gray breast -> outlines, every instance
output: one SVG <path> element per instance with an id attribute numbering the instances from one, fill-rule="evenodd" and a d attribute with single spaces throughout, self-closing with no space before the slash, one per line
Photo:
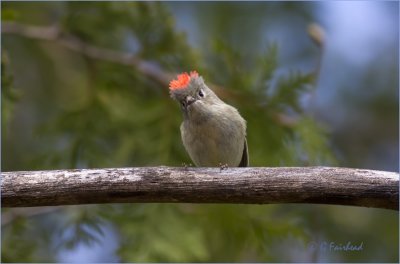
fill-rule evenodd
<path id="1" fill-rule="evenodd" d="M 187 119 L 182 123 L 181 128 L 182 141 L 188 153 L 196 166 L 206 167 L 217 166 L 221 164 L 226 164 L 231 167 L 238 166 L 242 158 L 245 138 L 245 122 L 236 109 L 226 104 L 223 109 L 208 114 L 207 119 L 202 116 L 201 120 L 195 118 Z"/>

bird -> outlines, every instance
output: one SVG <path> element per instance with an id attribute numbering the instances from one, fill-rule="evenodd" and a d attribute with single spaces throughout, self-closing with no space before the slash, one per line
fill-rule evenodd
<path id="1" fill-rule="evenodd" d="M 203 78 L 195 71 L 191 71 L 190 73 L 186 72 L 181 73 L 169 83 L 169 90 L 171 98 L 179 102 L 180 108 L 183 114 L 183 121 L 180 126 L 181 138 L 184 146 L 191 159 L 197 167 L 216 167 L 220 166 L 235 167 L 245 167 L 249 166 L 249 158 L 246 134 L 246 122 L 236 108 L 223 102 L 205 83 Z"/>

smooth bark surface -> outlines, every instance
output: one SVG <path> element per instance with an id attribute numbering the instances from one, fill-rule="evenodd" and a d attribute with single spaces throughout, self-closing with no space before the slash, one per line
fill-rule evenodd
<path id="1" fill-rule="evenodd" d="M 24 207 L 103 203 L 225 203 L 252 204 L 289 203 L 305 203 L 350 205 L 391 209 L 398 210 L 399 188 L 399 173 L 359 169 L 324 167 L 235 168 L 206 168 L 141 167 L 137 168 L 97 169 L 2 172 L 2 207 Z"/>

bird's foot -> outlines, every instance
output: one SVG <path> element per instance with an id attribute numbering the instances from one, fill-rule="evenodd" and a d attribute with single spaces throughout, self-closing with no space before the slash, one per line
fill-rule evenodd
<path id="1" fill-rule="evenodd" d="M 188 168 L 193 166 L 191 163 L 187 164 L 184 162 L 183 161 L 182 166 L 186 169 L 184 170 L 188 170 Z"/>
<path id="2" fill-rule="evenodd" d="M 220 168 L 220 172 L 221 171 L 228 168 L 228 164 L 224 163 L 226 164 L 219 163 Z"/>

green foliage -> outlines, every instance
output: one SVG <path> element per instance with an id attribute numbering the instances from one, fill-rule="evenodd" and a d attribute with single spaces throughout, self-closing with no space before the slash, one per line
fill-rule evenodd
<path id="1" fill-rule="evenodd" d="M 47 253 L 52 251 L 49 248 L 49 236 L 55 230 L 49 225 L 42 225 L 34 219 L 26 219 L 22 217 L 18 217 L 14 219 L 12 223 L 2 227 L 2 247 L 1 252 L 2 262 L 54 262 L 55 256 Z"/>
<path id="2" fill-rule="evenodd" d="M 186 212 L 184 205 L 148 204 L 150 205 L 129 205 L 119 206 L 114 210 L 118 212 L 114 214 L 109 214 L 110 219 L 118 225 L 121 231 L 125 235 L 122 240 L 122 245 L 118 253 L 126 262 L 141 262 L 145 261 L 156 262 L 184 262 L 189 260 L 194 261 L 204 261 L 209 256 L 206 247 L 207 243 L 204 232 L 199 227 L 194 225 L 195 218 L 190 213 Z"/>
<path id="3" fill-rule="evenodd" d="M 23 234 L 27 232 L 26 227 L 26 219 L 20 218 L 15 220 L 10 227 L 2 231 L 2 237 L 3 241 L 7 241 L 7 244 L 13 244 L 15 247 L 10 247 L 8 246 L 2 247 L 2 262 L 12 262 L 16 259 L 21 262 L 29 262 L 32 258 L 34 253 L 37 248 L 37 244 L 30 240 L 23 238 Z"/>
<path id="4" fill-rule="evenodd" d="M 301 108 L 299 104 L 299 98 L 306 90 L 310 91 L 311 85 L 314 80 L 313 74 L 303 74 L 299 72 L 290 72 L 287 76 L 283 76 L 278 78 L 276 86 L 269 101 L 271 107 L 272 107 L 284 110 L 288 107 L 297 112 L 301 112 Z"/>
<path id="5" fill-rule="evenodd" d="M 72 249 L 77 246 L 80 242 L 90 245 L 94 243 L 99 243 L 100 239 L 104 234 L 102 228 L 102 224 L 106 224 L 105 223 L 104 219 L 100 216 L 101 212 L 101 208 L 97 206 L 83 206 L 78 209 L 73 209 L 67 216 L 63 221 L 64 223 L 60 229 L 60 235 L 65 237 L 63 242 L 58 246 L 62 247 L 66 247 L 68 249 Z"/>
<path id="6" fill-rule="evenodd" d="M 16 19 L 18 15 L 16 11 L 12 9 L 2 8 L 1 12 L 1 16 L 3 21 L 12 21 Z"/>
<path id="7" fill-rule="evenodd" d="M 2 162 L 3 170 L 81 168 L 167 165 L 180 166 L 191 162 L 181 143 L 179 127 L 182 120 L 178 105 L 169 98 L 167 85 L 162 86 L 159 81 L 133 67 L 98 59 L 62 47 L 59 42 L 45 42 L 4 35 L 3 54 L 8 53 L 11 62 L 2 57 L 2 129 L 8 129 L 2 135 L 3 149 Z M 99 48 L 131 53 L 151 70 L 176 73 L 183 71 L 197 70 L 224 101 L 236 106 L 247 121 L 251 166 L 292 166 L 336 164 L 326 132 L 301 106 L 302 97 L 312 92 L 315 79 L 314 72 L 282 71 L 279 61 L 279 47 L 277 43 L 270 43 L 260 51 L 244 49 L 229 40 L 247 41 L 239 36 L 226 37 L 224 29 L 229 26 L 229 18 L 214 13 L 214 19 L 220 22 L 205 46 L 196 48 L 189 44 L 185 35 L 176 29 L 173 16 L 162 2 L 74 2 L 29 4 L 2 2 L 3 19 L 35 24 L 45 21 L 55 22 L 62 28 L 62 36 L 72 37 Z M 282 261 L 286 253 L 273 248 L 289 236 L 305 243 L 314 236 L 314 217 L 319 211 L 299 206 L 151 204 L 120 205 L 72 206 L 52 214 L 14 221 L 2 228 L 2 260 L 13 262 L 42 262 L 55 260 L 58 250 L 74 248 L 82 242 L 90 246 L 102 240 L 104 223 L 111 223 L 119 233 L 120 243 L 116 253 L 123 262 L 253 262 Z M 326 217 L 326 225 L 315 232 L 322 232 L 336 221 Z M 241 15 L 241 6 L 235 6 L 231 11 Z M 257 27 L 252 35 L 257 36 L 261 28 Z M 343 233 L 352 228 L 345 225 Z M 13 108 L 21 110 L 15 116 Z M 294 6 L 289 5 L 290 15 Z M 235 20 L 236 27 L 242 20 Z M 219 4 L 223 11 L 225 4 Z"/>
<path id="8" fill-rule="evenodd" d="M 2 51 L 1 60 L 1 88 L 2 86 L 1 100 L 2 108 L 1 115 L 2 123 L 1 121 L 2 129 L 2 133 L 3 137 L 7 132 L 7 128 L 9 121 L 11 118 L 15 103 L 21 95 L 15 88 L 13 85 L 13 76 L 10 70 L 9 59 L 6 51 Z"/>

